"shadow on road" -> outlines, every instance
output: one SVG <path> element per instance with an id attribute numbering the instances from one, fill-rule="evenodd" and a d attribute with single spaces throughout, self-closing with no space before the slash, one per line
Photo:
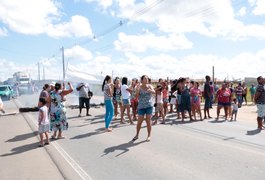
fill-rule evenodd
<path id="1" fill-rule="evenodd" d="M 247 131 L 246 135 L 255 135 L 260 133 L 262 131 L 260 129 L 257 129 L 253 130 Z"/>
<path id="2" fill-rule="evenodd" d="M 33 137 L 37 135 L 39 133 L 36 131 L 34 132 L 28 133 L 26 134 L 18 135 L 13 138 L 6 141 L 7 142 L 13 142 L 22 141 Z"/>
<path id="3" fill-rule="evenodd" d="M 28 151 L 34 150 L 34 149 L 38 148 L 39 142 L 34 142 L 36 143 L 28 144 L 18 147 L 14 148 L 10 151 L 13 151 L 10 153 L 2 154 L 1 157 L 3 157 L 15 155 L 27 152 Z"/>
<path id="4" fill-rule="evenodd" d="M 73 140 L 74 139 L 80 139 L 90 137 L 95 135 L 99 135 L 100 134 L 105 133 L 105 128 L 101 128 L 97 129 L 93 132 L 83 134 L 75 136 L 76 137 L 69 138 Z"/>
<path id="5" fill-rule="evenodd" d="M 166 120 L 165 125 L 172 125 L 170 126 L 175 125 L 187 124 L 192 123 L 197 121 L 193 121 L 187 120 L 187 119 L 183 121 L 181 119 L 177 119 L 175 120 Z"/>
<path id="6" fill-rule="evenodd" d="M 142 141 L 135 143 L 132 141 L 129 142 L 115 146 L 107 148 L 104 151 L 104 153 L 101 157 L 105 156 L 111 153 L 114 153 L 116 151 L 123 151 L 115 156 L 116 157 L 117 157 L 126 153 L 130 151 L 130 148 L 134 147 L 147 141 Z"/>
<path id="7" fill-rule="evenodd" d="M 222 123 L 228 121 L 226 120 L 212 120 L 214 121 L 209 121 L 207 122 L 214 123 Z"/>

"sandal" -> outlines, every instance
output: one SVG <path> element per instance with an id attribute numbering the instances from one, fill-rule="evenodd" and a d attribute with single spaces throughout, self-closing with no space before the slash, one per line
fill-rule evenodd
<path id="1" fill-rule="evenodd" d="M 44 146 L 45 145 L 49 145 L 51 143 L 49 142 L 45 142 Z"/>
<path id="2" fill-rule="evenodd" d="M 52 141 L 53 140 L 56 140 L 56 137 L 55 136 L 51 136 Z"/>
<path id="3" fill-rule="evenodd" d="M 135 141 L 140 137 L 136 136 L 132 139 L 133 143 Z"/>
<path id="4" fill-rule="evenodd" d="M 65 136 L 59 136 L 61 137 L 56 137 L 59 139 L 65 139 Z"/>
<path id="5" fill-rule="evenodd" d="M 146 141 L 149 142 L 151 141 L 151 137 L 147 137 Z"/>
<path id="6" fill-rule="evenodd" d="M 44 147 L 44 145 L 43 144 L 39 144 L 38 147 Z"/>

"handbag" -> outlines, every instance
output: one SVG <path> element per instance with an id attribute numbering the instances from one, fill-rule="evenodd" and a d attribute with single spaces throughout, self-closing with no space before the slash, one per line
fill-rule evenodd
<path id="1" fill-rule="evenodd" d="M 88 96 L 89 98 L 93 97 L 93 92 L 92 91 L 88 91 Z"/>

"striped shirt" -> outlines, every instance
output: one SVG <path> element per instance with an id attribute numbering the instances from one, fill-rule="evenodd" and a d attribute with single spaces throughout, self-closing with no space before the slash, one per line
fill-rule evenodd
<path id="1" fill-rule="evenodd" d="M 109 95 L 110 85 L 109 84 L 105 84 L 104 87 L 104 100 L 111 100 L 111 96 Z"/>
<path id="2" fill-rule="evenodd" d="M 261 95 L 257 98 L 256 103 L 257 104 L 265 104 L 265 90 L 263 85 L 259 84 L 257 87 L 256 92 L 259 92 L 260 94 Z"/>

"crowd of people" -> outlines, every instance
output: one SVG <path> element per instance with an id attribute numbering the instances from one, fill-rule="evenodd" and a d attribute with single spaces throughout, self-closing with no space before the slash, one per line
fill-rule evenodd
<path id="1" fill-rule="evenodd" d="M 261 76 L 257 78 L 258 86 L 252 85 L 249 91 L 244 83 L 239 83 L 235 88 L 231 82 L 223 82 L 220 88 L 212 82 L 210 76 L 205 76 L 205 81 L 203 85 L 195 81 L 190 81 L 184 78 L 172 80 L 163 80 L 162 78 L 157 82 L 152 83 L 150 78 L 144 74 L 140 79 L 134 78 L 130 80 L 126 77 L 121 78 L 117 77 L 113 80 L 111 76 L 107 75 L 104 80 L 102 86 L 102 90 L 104 95 L 105 115 L 105 128 L 107 132 L 112 132 L 111 124 L 112 120 L 119 117 L 121 125 L 126 123 L 126 117 L 132 126 L 137 120 L 136 133 L 132 140 L 133 141 L 138 139 L 143 120 L 146 122 L 148 135 L 146 141 L 151 141 L 151 134 L 152 126 L 158 123 L 165 124 L 167 119 L 167 115 L 171 113 L 176 113 L 176 119 L 181 119 L 182 123 L 187 118 L 191 121 L 211 119 L 210 112 L 213 104 L 217 103 L 216 121 L 218 121 L 221 109 L 224 109 L 224 120 L 236 121 L 238 110 L 244 102 L 247 104 L 247 93 L 250 92 L 252 103 L 257 104 L 258 112 L 257 123 L 260 130 L 264 128 L 262 122 L 265 115 L 265 87 L 264 89 L 265 80 Z M 40 94 L 38 106 L 39 108 L 39 116 L 38 120 L 40 140 L 40 146 L 49 145 L 49 136 L 48 132 L 53 131 L 51 139 L 60 139 L 64 138 L 63 133 L 68 127 L 65 104 L 66 96 L 74 90 L 72 84 L 68 82 L 68 87 L 61 83 L 53 83 L 49 84 L 45 84 Z M 86 116 L 92 116 L 89 114 L 90 104 L 90 100 L 93 95 L 88 85 L 84 83 L 79 83 L 76 88 L 79 93 L 79 117 L 82 116 L 82 109 L 86 106 Z M 0 101 L 0 111 L 3 111 L 3 103 Z M 203 112 L 201 109 L 203 103 Z M 44 142 L 44 135 L 46 138 Z"/>
<path id="2" fill-rule="evenodd" d="M 139 80 L 135 78 L 131 80 L 129 87 L 128 84 L 128 78 L 124 76 L 121 80 L 117 76 L 113 81 L 109 75 L 104 78 L 102 86 L 106 108 L 105 119 L 105 125 L 106 131 L 111 132 L 112 128 L 110 126 L 112 120 L 117 118 L 117 117 L 120 112 L 120 122 L 121 124 L 125 123 L 124 115 L 126 109 L 126 113 L 130 124 L 134 124 L 134 121 L 137 120 L 136 136 L 132 139 L 134 141 L 138 139 L 139 134 L 143 120 L 146 120 L 148 134 L 147 141 L 150 141 L 151 137 L 151 127 L 158 123 L 159 119 L 161 119 L 161 124 L 165 124 L 166 116 L 170 113 L 176 112 L 176 118 L 181 119 L 182 123 L 187 116 L 190 121 L 196 121 L 198 117 L 200 121 L 207 119 L 211 119 L 210 110 L 215 102 L 217 106 L 216 119 L 217 122 L 219 119 L 221 109 L 224 109 L 224 120 L 236 121 L 237 117 L 238 109 L 242 107 L 243 101 L 247 106 L 247 95 L 250 91 L 252 104 L 256 103 L 258 108 L 258 128 L 262 129 L 263 127 L 261 118 L 265 117 L 265 102 L 264 79 L 261 77 L 258 78 L 258 86 L 252 85 L 250 89 L 247 88 L 245 84 L 240 82 L 235 86 L 230 82 L 223 82 L 219 88 L 211 79 L 209 75 L 205 77 L 205 81 L 203 87 L 199 82 L 189 81 L 187 79 L 183 78 L 168 81 L 161 78 L 157 83 L 152 83 L 150 78 L 146 75 L 142 76 Z M 201 104 L 204 100 L 203 112 L 201 112 Z"/>

